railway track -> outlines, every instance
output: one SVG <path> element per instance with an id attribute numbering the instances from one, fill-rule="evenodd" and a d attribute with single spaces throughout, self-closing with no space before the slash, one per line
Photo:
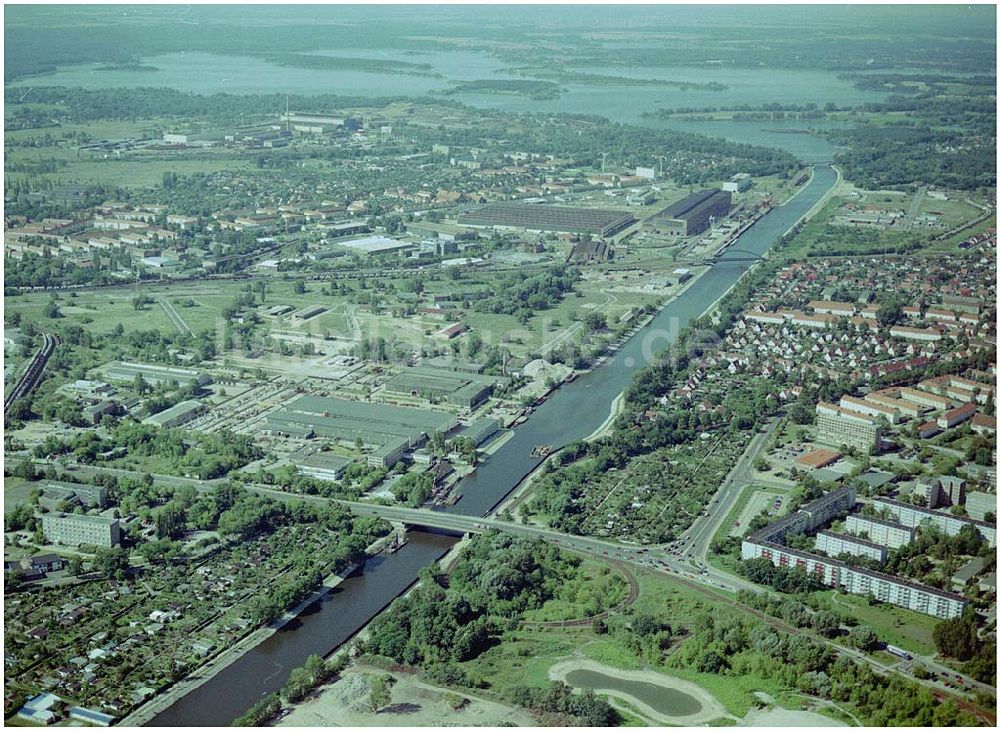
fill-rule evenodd
<path id="1" fill-rule="evenodd" d="M 182 335 L 194 335 L 192 330 L 177 312 L 172 303 L 170 303 L 166 297 L 162 297 L 157 299 L 159 304 L 167 316 Z"/>
<path id="2" fill-rule="evenodd" d="M 56 335 L 43 334 L 43 342 L 42 346 L 32 359 L 25 372 L 11 390 L 4 396 L 4 410 L 5 416 L 13 403 L 17 400 L 28 396 L 37 386 L 40 381 L 46 365 L 59 341 Z"/>

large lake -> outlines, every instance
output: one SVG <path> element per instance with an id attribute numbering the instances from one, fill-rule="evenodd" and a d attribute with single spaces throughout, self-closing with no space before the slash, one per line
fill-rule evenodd
<path id="1" fill-rule="evenodd" d="M 826 141 L 808 134 L 788 134 L 782 129 L 824 126 L 822 122 L 657 121 L 641 117 L 642 113 L 663 108 L 743 105 L 759 105 L 770 102 L 852 105 L 885 99 L 883 93 L 859 90 L 832 72 L 805 70 L 745 69 L 721 67 L 599 67 L 576 68 L 584 72 L 624 77 L 725 84 L 726 90 L 692 89 L 682 91 L 668 86 L 563 84 L 566 91 L 556 99 L 537 100 L 517 95 L 462 93 L 449 97 L 467 104 L 516 112 L 561 112 L 594 114 L 625 123 L 672 128 L 785 149 L 803 158 L 813 160 L 829 158 L 835 148 Z M 427 64 L 439 77 L 354 70 L 308 69 L 279 66 L 258 58 L 197 53 L 176 53 L 145 58 L 141 62 L 159 69 L 155 71 L 100 70 L 98 64 L 75 65 L 47 75 L 21 79 L 15 86 L 60 86 L 89 88 L 138 87 L 169 87 L 202 94 L 225 92 L 236 94 L 269 93 L 314 94 L 327 93 L 351 96 L 421 96 L 451 88 L 453 82 L 477 79 L 516 78 L 502 72 L 506 64 L 501 60 L 477 51 L 411 52 L 361 51 L 354 49 L 315 52 L 319 55 L 385 60 Z"/>

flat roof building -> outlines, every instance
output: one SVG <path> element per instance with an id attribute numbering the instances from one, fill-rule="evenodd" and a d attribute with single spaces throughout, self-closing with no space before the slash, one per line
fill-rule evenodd
<path id="1" fill-rule="evenodd" d="M 338 481 L 342 478 L 346 470 L 354 461 L 350 458 L 332 454 L 327 452 L 318 452 L 294 462 L 300 474 L 322 480 Z"/>
<path id="2" fill-rule="evenodd" d="M 600 209 L 592 209 L 519 203 L 498 203 L 484 206 L 459 216 L 458 223 L 471 226 L 513 228 L 538 231 L 567 232 L 581 234 L 592 234 L 604 237 L 611 237 L 630 226 L 635 220 L 631 213 Z"/>
<path id="3" fill-rule="evenodd" d="M 992 547 L 996 545 L 996 524 L 918 506 L 887 498 L 875 498 L 872 505 L 878 510 L 885 510 L 902 525 L 915 528 L 919 526 L 926 521 L 936 526 L 947 535 L 952 536 L 958 535 L 962 528 L 966 526 L 973 526 Z"/>
<path id="4" fill-rule="evenodd" d="M 436 433 L 447 435 L 458 426 L 458 420 L 452 415 L 435 411 L 373 403 L 365 403 L 326 397 L 302 396 L 266 417 L 266 427 L 269 431 L 303 437 L 314 436 L 333 438 L 352 442 L 360 438 L 364 444 L 380 446 L 404 440 L 409 447 L 418 446 L 428 437 Z"/>
<path id="5" fill-rule="evenodd" d="M 869 453 L 876 453 L 881 445 L 881 428 L 873 417 L 826 402 L 820 402 L 817 406 L 817 440 L 836 446 L 845 445 L 855 447 Z"/>
<path id="6" fill-rule="evenodd" d="M 387 392 L 412 395 L 440 401 L 472 409 L 488 399 L 499 377 L 485 376 L 463 372 L 424 367 L 411 367 L 404 370 L 386 380 L 385 387 Z"/>
<path id="7" fill-rule="evenodd" d="M 169 428 L 182 425 L 190 421 L 206 410 L 205 404 L 194 400 L 184 400 L 173 406 L 143 419 L 141 423 L 162 428 Z"/>
<path id="8" fill-rule="evenodd" d="M 72 502 L 78 502 L 88 508 L 103 508 L 107 503 L 107 492 L 104 486 L 84 484 L 52 480 L 43 480 L 40 484 L 43 498 L 58 501 L 66 500 Z"/>
<path id="9" fill-rule="evenodd" d="M 732 207 L 732 196 L 730 192 L 714 188 L 695 192 L 672 204 L 644 222 L 644 227 L 659 233 L 676 236 L 691 236 L 705 231 L 711 224 L 713 220 L 725 217 Z"/>
<path id="10" fill-rule="evenodd" d="M 968 604 L 968 600 L 960 595 L 880 572 L 852 566 L 842 561 L 825 557 L 748 537 L 743 541 L 741 555 L 743 560 L 765 558 L 775 566 L 793 568 L 800 567 L 808 574 L 816 578 L 826 586 L 840 588 L 851 594 L 870 595 L 881 601 L 935 617 L 946 619 L 960 616 Z"/>
<path id="11" fill-rule="evenodd" d="M 55 512 L 42 515 L 42 531 L 49 542 L 71 546 L 90 545 L 101 547 L 112 547 L 120 544 L 120 533 L 119 520 L 102 516 L 93 516 L 82 514 L 68 514 Z"/>
<path id="12" fill-rule="evenodd" d="M 821 531 L 817 533 L 815 548 L 835 558 L 843 554 L 867 557 L 881 563 L 886 562 L 888 550 L 885 545 L 880 545 L 870 541 L 849 535 L 826 531 Z"/>
<path id="13" fill-rule="evenodd" d="M 807 530 L 813 530 L 852 508 L 856 500 L 856 493 L 854 488 L 850 486 L 844 486 L 828 492 L 822 496 L 802 506 L 798 511 L 808 517 Z"/>
<path id="14" fill-rule="evenodd" d="M 375 255 L 408 251 L 416 248 L 415 244 L 379 235 L 372 235 L 365 237 L 335 242 L 336 245 L 371 256 Z"/>
<path id="15" fill-rule="evenodd" d="M 129 362 L 119 362 L 108 366 L 105 371 L 109 379 L 131 382 L 135 380 L 136 375 L 141 375 L 146 383 L 154 385 L 175 382 L 181 386 L 195 384 L 202 386 L 212 383 L 212 378 L 207 373 L 191 369 L 152 364 Z"/>
<path id="16" fill-rule="evenodd" d="M 466 426 L 459 432 L 458 436 L 472 441 L 476 447 L 478 447 L 489 440 L 500 431 L 500 422 L 496 419 L 487 417 L 483 417 Z"/>
<path id="17" fill-rule="evenodd" d="M 872 542 L 892 548 L 898 548 L 912 542 L 915 537 L 915 529 L 898 523 L 860 514 L 849 514 L 845 521 L 845 528 L 849 533 L 860 536 L 866 536 Z"/>

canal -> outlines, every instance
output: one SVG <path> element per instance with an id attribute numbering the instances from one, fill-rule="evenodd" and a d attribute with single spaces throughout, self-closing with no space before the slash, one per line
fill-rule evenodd
<path id="1" fill-rule="evenodd" d="M 620 348 L 612 359 L 554 392 L 496 453 L 483 462 L 475 473 L 461 484 L 463 499 L 447 510 L 465 515 L 483 515 L 502 501 L 541 461 L 530 454 L 534 445 L 547 444 L 557 447 L 590 435 L 608 419 L 613 402 L 626 387 L 632 375 L 675 338 L 677 333 L 729 290 L 753 264 L 748 255 L 761 255 L 823 197 L 836 181 L 836 172 L 827 165 L 818 165 L 812 178 L 793 199 L 769 212 L 744 233 L 719 261 Z M 292 669 L 303 664 L 309 654 L 325 655 L 350 638 L 415 581 L 420 568 L 442 557 L 455 541 L 449 537 L 413 532 L 408 543 L 393 555 L 370 558 L 362 569 L 292 622 L 156 716 L 149 724 L 155 726 L 225 726 L 265 695 L 282 687 Z"/>

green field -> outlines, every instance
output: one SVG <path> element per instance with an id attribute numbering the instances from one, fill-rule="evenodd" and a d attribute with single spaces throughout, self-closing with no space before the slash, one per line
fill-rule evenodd
<path id="1" fill-rule="evenodd" d="M 866 597 L 848 595 L 834 591 L 825 591 L 814 595 L 828 605 L 830 609 L 842 613 L 846 612 L 857 620 L 859 624 L 870 626 L 882 641 L 922 655 L 934 654 L 935 650 L 932 636 L 933 628 L 939 622 L 936 618 L 887 604 L 870 605 Z"/>

